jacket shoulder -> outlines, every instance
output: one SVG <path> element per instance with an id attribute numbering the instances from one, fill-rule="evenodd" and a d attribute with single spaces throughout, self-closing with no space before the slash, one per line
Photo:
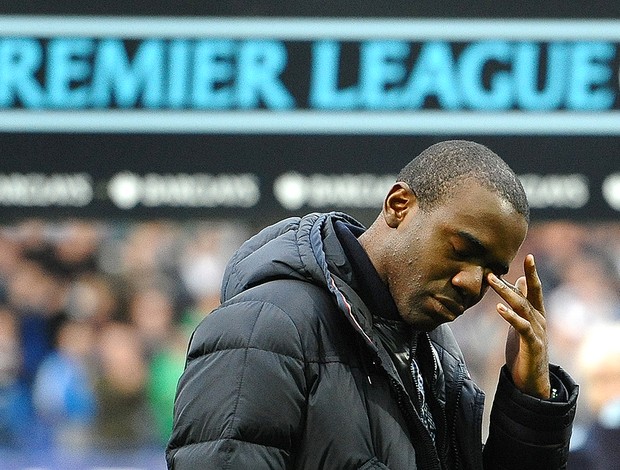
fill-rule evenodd
<path id="1" fill-rule="evenodd" d="M 321 360 L 317 356 L 320 350 L 325 351 L 334 348 L 332 343 L 338 343 L 343 335 L 342 327 L 346 324 L 345 317 L 338 310 L 332 295 L 325 289 L 318 285 L 304 281 L 292 279 L 276 279 L 246 290 L 225 302 L 204 319 L 194 332 L 188 351 L 188 361 L 216 350 L 249 347 L 271 351 L 307 362 Z"/>
<path id="2" fill-rule="evenodd" d="M 175 424 L 167 450 L 169 468 L 249 468 L 249 464 L 230 464 L 231 459 L 242 458 L 250 462 L 268 461 L 270 468 L 279 468 L 300 434 L 304 415 L 304 405 L 309 386 L 309 362 L 317 360 L 326 348 L 317 346 L 324 340 L 317 311 L 329 305 L 329 297 L 319 288 L 302 281 L 269 281 L 239 294 L 223 304 L 204 319 L 196 329 L 190 342 L 185 370 L 179 381 L 175 403 Z"/>

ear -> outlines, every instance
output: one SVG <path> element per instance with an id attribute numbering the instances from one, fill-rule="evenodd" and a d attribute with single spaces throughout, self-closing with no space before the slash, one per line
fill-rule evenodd
<path id="1" fill-rule="evenodd" d="M 389 191 L 384 201 L 383 208 L 383 217 L 388 226 L 392 228 L 398 227 L 409 211 L 413 210 L 417 205 L 417 198 L 413 192 L 405 182 L 396 182 Z"/>

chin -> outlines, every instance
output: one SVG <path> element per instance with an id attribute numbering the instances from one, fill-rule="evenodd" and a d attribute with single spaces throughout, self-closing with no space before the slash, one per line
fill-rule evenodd
<path id="1" fill-rule="evenodd" d="M 409 317 L 404 317 L 405 322 L 411 325 L 415 330 L 420 331 L 429 332 L 433 330 L 448 320 L 439 321 L 435 318 L 425 315 L 421 315 L 417 314 Z"/>

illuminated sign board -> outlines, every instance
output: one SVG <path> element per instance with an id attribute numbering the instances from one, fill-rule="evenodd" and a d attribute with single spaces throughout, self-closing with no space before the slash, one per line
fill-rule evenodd
<path id="1" fill-rule="evenodd" d="M 4 217 L 40 216 L 145 217 L 245 217 L 257 220 L 318 210 L 345 210 L 367 220 L 373 219 L 398 169 L 425 147 L 443 138 L 462 138 L 480 141 L 499 153 L 518 172 L 531 202 L 533 218 L 617 218 L 620 206 L 620 20 L 586 20 L 221 17 L 0 16 L 0 145 L 4 152 L 0 167 L 0 215 Z"/>
<path id="2" fill-rule="evenodd" d="M 0 17 L 0 124 L 0 129 L 14 131 L 302 133 L 392 133 L 570 134 L 620 134 L 619 65 L 620 21 L 451 20 L 293 19 L 230 18 L 226 19 Z"/>

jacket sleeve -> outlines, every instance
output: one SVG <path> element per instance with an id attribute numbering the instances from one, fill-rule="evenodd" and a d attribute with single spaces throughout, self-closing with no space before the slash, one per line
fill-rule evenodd
<path id="1" fill-rule="evenodd" d="M 578 387 L 570 376 L 558 366 L 551 365 L 551 375 L 552 387 L 560 389 L 560 398 L 551 400 L 543 400 L 521 393 L 513 383 L 505 365 L 501 372 L 500 378 L 491 413 L 489 435 L 484 450 L 484 468 L 496 470 L 515 470 L 519 469 L 538 470 L 553 470 L 566 468 L 573 421 L 575 416 Z"/>
<path id="2" fill-rule="evenodd" d="M 173 470 L 217 469 L 272 469 L 285 468 L 291 457 L 291 450 L 300 431 L 304 415 L 305 393 L 304 361 L 299 333 L 289 316 L 273 305 L 255 300 L 247 300 L 224 305 L 206 317 L 196 330 L 190 342 L 185 370 L 179 381 L 175 403 L 173 432 L 166 451 L 167 466 Z"/>

